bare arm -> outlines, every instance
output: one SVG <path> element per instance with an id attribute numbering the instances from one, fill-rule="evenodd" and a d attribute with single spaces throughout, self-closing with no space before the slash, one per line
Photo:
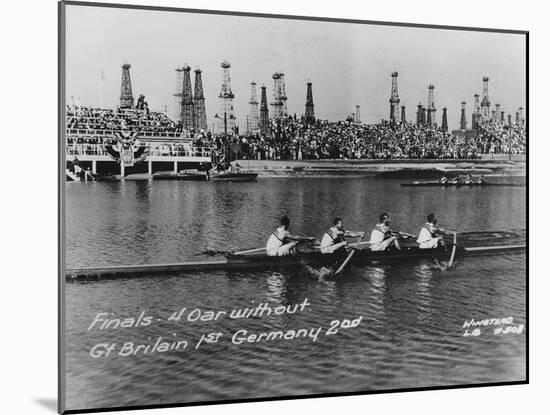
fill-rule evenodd
<path id="1" fill-rule="evenodd" d="M 358 237 L 363 237 L 365 234 L 365 232 L 349 231 L 345 231 L 344 235 L 342 236 L 347 237 L 353 238 Z"/>

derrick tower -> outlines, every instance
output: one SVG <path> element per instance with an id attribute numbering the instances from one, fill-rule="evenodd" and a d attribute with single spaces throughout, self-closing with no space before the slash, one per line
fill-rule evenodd
<path id="1" fill-rule="evenodd" d="M 315 121 L 314 111 L 314 107 L 312 89 L 312 82 L 308 79 L 307 86 L 306 102 L 305 107 L 305 118 L 307 122 L 311 122 Z"/>
<path id="2" fill-rule="evenodd" d="M 287 103 L 286 87 L 285 82 L 285 76 L 282 72 L 281 74 L 281 92 L 282 90 L 281 99 L 283 104 L 282 109 L 282 115 L 284 116 L 288 116 Z"/>
<path id="3" fill-rule="evenodd" d="M 478 129 L 479 125 L 479 121 L 481 116 L 480 99 L 479 101 L 480 96 L 476 93 L 474 96 L 474 109 L 472 113 L 472 129 Z"/>
<path id="4" fill-rule="evenodd" d="M 401 116 L 400 118 L 401 122 L 406 123 L 406 106 L 402 105 L 404 106 L 401 106 Z"/>
<path id="5" fill-rule="evenodd" d="M 436 122 L 435 121 L 435 113 L 436 111 L 434 99 L 434 88 L 435 88 L 433 84 L 428 85 L 428 97 L 427 118 L 427 125 L 431 125 Z"/>
<path id="6" fill-rule="evenodd" d="M 416 121 L 417 125 L 421 125 L 423 124 L 422 120 L 423 114 L 423 107 L 421 102 L 420 101 L 417 107 L 417 112 Z"/>
<path id="7" fill-rule="evenodd" d="M 461 109 L 460 128 L 461 130 L 465 130 L 467 129 L 466 112 L 466 102 L 463 101 L 461 104 Z"/>
<path id="8" fill-rule="evenodd" d="M 190 73 L 191 69 L 186 63 L 183 68 L 183 76 L 182 99 L 182 123 L 183 129 L 188 130 L 194 129 L 194 105 L 192 93 L 192 89 Z"/>
<path id="9" fill-rule="evenodd" d="M 261 96 L 260 119 L 260 125 L 259 123 L 260 130 L 260 134 L 264 136 L 270 134 L 270 126 L 268 106 L 266 89 L 265 85 L 262 85 L 261 90 Z"/>
<path id="10" fill-rule="evenodd" d="M 496 122 L 494 123 L 499 122 L 500 114 L 500 104 L 497 103 L 495 106 L 495 113 L 494 120 L 492 121 Z"/>
<path id="11" fill-rule="evenodd" d="M 483 77 L 483 89 L 481 105 L 481 119 L 484 121 L 488 121 L 490 118 L 490 102 L 489 98 L 488 85 L 489 79 L 487 76 Z"/>
<path id="12" fill-rule="evenodd" d="M 256 82 L 251 82 L 251 97 L 249 101 L 249 110 L 248 127 L 249 133 L 258 129 L 259 123 L 259 110 L 257 96 Z"/>
<path id="13" fill-rule="evenodd" d="M 355 118 L 355 122 L 357 123 L 361 123 L 361 122 L 360 106 L 356 104 Z"/>
<path id="14" fill-rule="evenodd" d="M 177 122 L 182 122 L 182 105 L 183 83 L 183 68 L 175 68 L 176 76 L 176 82 L 175 93 L 173 94 L 174 98 L 173 119 Z"/>
<path id="15" fill-rule="evenodd" d="M 235 124 L 235 119 L 233 103 L 234 95 L 231 90 L 230 69 L 231 65 L 228 61 L 224 60 L 221 64 L 223 75 L 221 89 L 219 96 L 220 100 L 220 113 L 219 117 L 224 123 L 224 118 L 226 119 L 227 127 L 227 131 L 231 131 L 234 130 Z"/>
<path id="16" fill-rule="evenodd" d="M 287 99 L 286 95 L 284 77 L 284 73 L 277 72 L 272 75 L 273 83 L 273 100 L 271 104 L 273 110 L 272 113 L 272 117 L 276 119 L 280 118 L 287 115 Z"/>
<path id="17" fill-rule="evenodd" d="M 519 107 L 518 111 L 519 113 L 519 117 L 520 125 L 523 126 L 525 125 L 525 121 L 523 107 Z"/>
<path id="18" fill-rule="evenodd" d="M 392 79 L 391 94 L 389 102 L 390 102 L 390 122 L 399 122 L 399 115 L 398 111 L 400 100 L 398 94 L 398 87 L 397 82 L 398 72 L 393 72 L 391 75 Z"/>
<path id="19" fill-rule="evenodd" d="M 194 99 L 194 126 L 196 131 L 207 130 L 207 122 L 205 106 L 205 100 L 202 81 L 202 72 L 199 67 L 195 71 Z"/>
<path id="20" fill-rule="evenodd" d="M 447 108 L 445 107 L 443 107 L 442 111 L 442 116 L 441 129 L 444 131 L 448 131 L 448 127 L 447 112 Z"/>
<path id="21" fill-rule="evenodd" d="M 131 65 L 125 61 L 122 66 L 121 87 L 120 104 L 120 108 L 134 108 L 134 100 L 132 92 L 131 80 L 130 75 L 130 71 Z"/>

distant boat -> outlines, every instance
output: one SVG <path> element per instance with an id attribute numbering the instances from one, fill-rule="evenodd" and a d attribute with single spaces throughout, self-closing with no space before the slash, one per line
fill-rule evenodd
<path id="1" fill-rule="evenodd" d="M 231 172 L 223 172 L 211 174 L 210 180 L 215 181 L 236 181 L 247 182 L 256 180 L 258 173 L 240 172 Z"/>
<path id="2" fill-rule="evenodd" d="M 428 181 L 424 182 L 418 181 L 410 183 L 401 183 L 401 186 L 406 187 L 481 187 L 490 186 L 513 187 L 525 187 L 525 184 L 515 183 L 494 183 L 482 181 L 483 182 L 476 181 L 465 183 L 458 181 L 445 182 L 435 181 Z"/>
<path id="3" fill-rule="evenodd" d="M 110 182 L 116 181 L 120 181 L 120 177 L 110 174 L 92 174 L 93 179 L 96 181 L 112 181 Z"/>
<path id="4" fill-rule="evenodd" d="M 191 173 L 180 173 L 164 172 L 162 173 L 157 173 L 153 174 L 153 180 L 175 180 L 196 181 L 207 181 L 207 174 Z"/>

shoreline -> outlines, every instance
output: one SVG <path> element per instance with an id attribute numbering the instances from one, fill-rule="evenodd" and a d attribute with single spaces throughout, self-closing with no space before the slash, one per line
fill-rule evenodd
<path id="1" fill-rule="evenodd" d="M 232 164 L 238 164 L 243 171 L 258 173 L 259 177 L 320 177 L 333 176 L 346 177 L 350 176 L 400 178 L 437 178 L 446 173 L 453 174 L 462 174 L 483 175 L 491 177 L 526 177 L 526 162 L 525 157 L 516 156 L 510 161 L 507 156 L 503 158 L 466 160 L 439 159 L 363 160 L 292 160 L 288 161 L 274 160 L 236 160 Z"/>
<path id="2" fill-rule="evenodd" d="M 525 156 L 513 156 L 511 161 L 507 155 L 495 155 L 494 158 L 470 159 L 399 159 L 379 160 L 375 159 L 353 160 L 326 159 L 322 160 L 251 160 L 241 159 L 233 161 L 232 165 L 238 165 L 243 172 L 257 173 L 259 178 L 310 178 L 367 177 L 422 180 L 423 179 L 438 179 L 445 174 L 455 175 L 462 174 L 483 175 L 487 177 L 526 179 L 527 171 L 527 164 Z M 152 176 L 146 172 L 126 175 L 123 180 L 152 180 Z M 113 180 L 122 180 L 121 175 L 113 175 Z"/>

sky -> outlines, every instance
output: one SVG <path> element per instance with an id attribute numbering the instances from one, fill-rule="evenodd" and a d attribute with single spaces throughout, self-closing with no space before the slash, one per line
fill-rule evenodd
<path id="1" fill-rule="evenodd" d="M 335 120 L 344 119 L 360 105 L 362 122 L 373 123 L 388 119 L 392 72 L 397 70 L 400 105 L 406 105 L 407 120 L 414 120 L 417 103 L 427 104 L 428 84 L 435 85 L 436 120 L 440 123 L 443 106 L 447 107 L 450 128 L 458 128 L 461 101 L 467 102 L 467 120 L 470 125 L 474 93 L 482 94 L 482 76 L 489 76 L 489 97 L 492 104 L 500 103 L 502 111 L 514 114 L 518 107 L 525 107 L 526 85 L 526 52 L 524 35 L 405 27 L 202 14 L 178 12 L 120 9 L 71 5 L 67 7 L 66 44 L 66 98 L 69 105 L 73 96 L 84 106 L 115 108 L 119 103 L 122 62 L 131 63 L 131 77 L 134 97 L 144 94 L 151 110 L 173 112 L 176 81 L 175 68 L 185 64 L 202 70 L 208 125 L 221 107 L 219 96 L 222 78 L 221 61 L 228 60 L 231 64 L 231 87 L 235 95 L 234 106 L 238 121 L 244 120 L 249 111 L 250 83 L 254 80 L 258 85 L 258 100 L 261 85 L 266 84 L 269 102 L 272 96 L 273 72 L 285 73 L 288 113 L 301 115 L 305 112 L 306 82 L 312 80 L 316 118 Z"/>

